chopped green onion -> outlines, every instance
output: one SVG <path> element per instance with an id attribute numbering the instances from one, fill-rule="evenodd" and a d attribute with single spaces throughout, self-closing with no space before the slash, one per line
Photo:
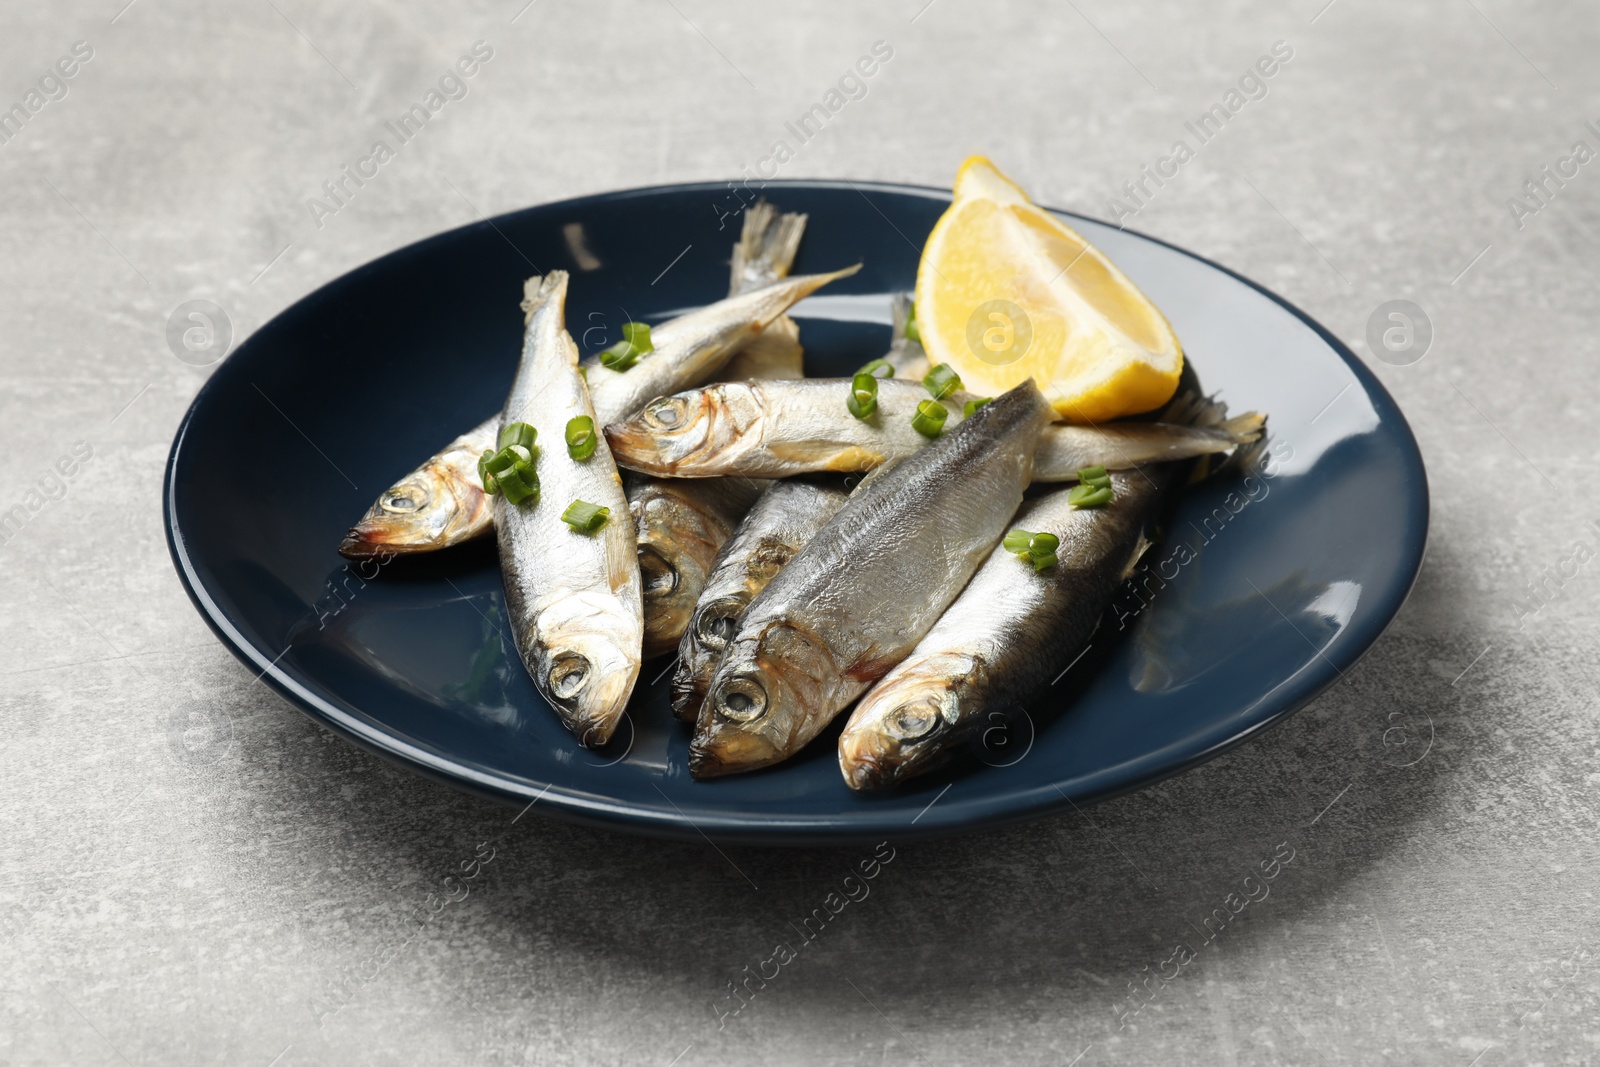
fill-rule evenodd
<path id="1" fill-rule="evenodd" d="M 621 331 L 625 340 L 636 349 L 639 355 L 643 355 L 653 351 L 654 347 L 651 336 L 651 329 L 649 325 L 641 322 L 626 322 L 621 326 Z"/>
<path id="2" fill-rule="evenodd" d="M 508 424 L 500 431 L 498 439 L 498 448 L 503 449 L 513 445 L 517 445 L 529 450 L 533 449 L 537 435 L 536 429 L 528 423 L 522 422 L 513 422 Z"/>
<path id="3" fill-rule="evenodd" d="M 576 533 L 593 534 L 604 526 L 608 520 L 610 512 L 609 508 L 575 499 L 565 510 L 561 517 Z"/>
<path id="4" fill-rule="evenodd" d="M 499 492 L 498 485 L 492 473 L 487 468 L 487 464 L 495 457 L 495 451 L 491 449 L 483 452 L 477 464 L 480 481 L 484 489 L 488 494 L 493 495 Z"/>
<path id="5" fill-rule="evenodd" d="M 599 352 L 599 360 L 602 366 L 620 372 L 626 371 L 636 364 L 639 357 L 653 351 L 650 328 L 646 323 L 628 322 L 622 325 L 623 340 Z"/>
<path id="6" fill-rule="evenodd" d="M 576 460 L 588 459 L 596 450 L 598 441 L 591 416 L 581 415 L 570 419 L 565 428 L 565 440 L 569 456 Z"/>
<path id="7" fill-rule="evenodd" d="M 598 357 L 601 366 L 617 372 L 625 372 L 637 363 L 639 354 L 625 341 L 620 341 L 615 344 L 601 351 Z"/>
<path id="8" fill-rule="evenodd" d="M 1086 484 L 1081 484 L 1072 488 L 1068 494 L 1068 503 L 1078 509 L 1097 508 L 1102 507 L 1113 500 L 1113 490 L 1108 487 L 1102 487 Z"/>
<path id="9" fill-rule="evenodd" d="M 867 374 L 879 379 L 889 379 L 894 377 L 895 367 L 886 359 L 881 358 L 871 361 L 856 371 L 856 375 Z"/>
<path id="10" fill-rule="evenodd" d="M 915 301 L 908 306 L 908 316 L 904 331 L 907 339 L 913 342 L 921 343 L 920 329 L 917 322 Z"/>
<path id="11" fill-rule="evenodd" d="M 540 485 L 535 469 L 531 450 L 525 446 L 513 444 L 480 459 L 480 471 L 484 476 L 485 488 L 492 492 L 500 492 L 513 506 L 531 502 L 537 502 Z M 491 478 L 495 488 L 489 489 Z"/>
<path id="12" fill-rule="evenodd" d="M 864 371 L 856 374 L 852 381 L 850 397 L 847 401 L 847 408 L 854 417 L 864 420 L 869 418 L 877 411 L 878 379 L 870 373 Z"/>
<path id="13" fill-rule="evenodd" d="M 912 420 L 912 426 L 919 433 L 931 439 L 936 438 L 941 434 L 943 426 L 948 417 L 948 410 L 936 400 L 926 400 L 919 402 L 916 413 Z"/>
<path id="14" fill-rule="evenodd" d="M 1055 551 L 1059 548 L 1059 539 L 1056 535 L 1046 532 L 1034 533 L 1019 528 L 1008 531 L 1001 544 L 1005 550 L 1015 554 L 1024 561 L 1031 563 L 1037 573 L 1054 566 L 1059 562 Z"/>
<path id="15" fill-rule="evenodd" d="M 979 409 L 992 402 L 994 398 L 990 397 L 982 397 L 966 401 L 963 408 L 963 418 L 969 418 Z"/>
<path id="16" fill-rule="evenodd" d="M 1109 474 L 1103 465 L 1078 469 L 1076 473 L 1080 483 L 1084 485 L 1107 489 L 1112 488 Z"/>
<path id="17" fill-rule="evenodd" d="M 940 363 L 933 367 L 923 379 L 922 383 L 934 399 L 942 399 L 961 388 L 962 382 L 956 371 L 947 363 Z"/>
<path id="18" fill-rule="evenodd" d="M 1010 531 L 1006 534 L 1002 542 L 1002 547 L 1007 551 L 1020 554 L 1027 554 L 1035 534 L 1019 528 Z"/>

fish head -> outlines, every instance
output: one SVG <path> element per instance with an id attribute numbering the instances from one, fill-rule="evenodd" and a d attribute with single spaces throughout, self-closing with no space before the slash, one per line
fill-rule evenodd
<path id="1" fill-rule="evenodd" d="M 832 718 L 840 673 L 824 641 L 787 622 L 773 622 L 754 633 L 738 636 L 731 642 L 711 680 L 690 747 L 690 771 L 697 779 L 749 771 L 782 761 L 803 746 Z"/>
<path id="2" fill-rule="evenodd" d="M 681 640 L 719 550 L 729 531 L 721 519 L 696 507 L 693 501 L 677 495 L 668 484 L 630 495 L 630 508 L 638 535 L 638 557 L 641 579 L 645 622 L 644 655 L 659 655 L 676 647 Z"/>
<path id="3" fill-rule="evenodd" d="M 613 598 L 579 593 L 564 596 L 540 614 L 521 656 L 541 695 L 551 704 L 571 732 L 588 747 L 600 747 L 609 740 L 623 713 L 640 671 L 640 632 L 638 620 L 619 610 Z"/>
<path id="4" fill-rule="evenodd" d="M 384 491 L 344 538 L 339 547 L 340 554 L 357 560 L 385 553 L 399 554 L 431 551 L 488 531 L 492 524 L 492 499 L 483 489 L 476 471 L 477 457 L 451 451 L 436 457 Z"/>
<path id="5" fill-rule="evenodd" d="M 672 705 L 675 716 L 684 721 L 694 723 L 705 700 L 711 678 L 729 643 L 737 632 L 739 620 L 749 599 L 746 595 L 735 594 L 711 599 L 697 605 L 681 642 L 678 665 L 671 684 Z"/>
<path id="6" fill-rule="evenodd" d="M 693 474 L 697 463 L 705 457 L 724 457 L 741 451 L 740 441 L 758 441 L 765 412 L 756 383 L 727 382 L 657 398 L 627 420 L 606 425 L 605 432 L 614 457 L 621 466 L 658 476 Z"/>
<path id="7" fill-rule="evenodd" d="M 840 769 L 848 785 L 857 792 L 889 788 L 945 763 L 968 724 L 963 695 L 981 681 L 982 663 L 971 655 L 952 653 L 900 665 L 861 700 L 839 740 Z"/>

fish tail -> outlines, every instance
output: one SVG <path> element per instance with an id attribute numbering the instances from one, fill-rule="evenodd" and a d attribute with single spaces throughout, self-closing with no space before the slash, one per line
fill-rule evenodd
<path id="1" fill-rule="evenodd" d="M 1214 397 L 1206 397 L 1191 391 L 1178 395 L 1161 414 L 1161 421 L 1220 431 L 1240 446 L 1225 456 L 1208 455 L 1197 458 L 1188 479 L 1191 484 L 1228 473 L 1253 470 L 1266 444 L 1265 432 L 1266 416 L 1254 411 L 1230 418 L 1225 403 Z"/>
<path id="2" fill-rule="evenodd" d="M 1266 418 L 1264 414 L 1252 411 L 1239 416 L 1229 418 L 1219 424 L 1218 429 L 1227 434 L 1236 444 L 1253 444 L 1261 439 L 1265 430 Z"/>
<path id="3" fill-rule="evenodd" d="M 525 280 L 524 287 L 524 297 L 521 303 L 521 307 L 525 314 L 525 321 L 530 321 L 537 311 L 551 302 L 564 303 L 569 276 L 565 271 L 553 270 L 544 276 L 534 275 Z"/>
<path id="4" fill-rule="evenodd" d="M 734 249 L 731 265 L 730 292 L 740 292 L 766 285 L 786 277 L 791 268 L 806 226 L 807 216 L 802 213 L 780 213 L 767 201 L 761 200 L 745 211 L 741 236 Z"/>
<path id="5" fill-rule="evenodd" d="M 893 295 L 891 299 L 892 329 L 892 343 L 898 343 L 905 339 L 907 325 L 909 321 L 913 301 L 911 293 L 899 292 Z"/>

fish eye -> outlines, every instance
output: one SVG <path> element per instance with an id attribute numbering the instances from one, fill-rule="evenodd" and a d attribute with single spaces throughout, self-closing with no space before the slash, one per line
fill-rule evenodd
<path id="1" fill-rule="evenodd" d="M 887 726 L 890 732 L 904 740 L 916 740 L 930 734 L 940 722 L 939 708 L 931 701 L 923 700 L 897 707 L 888 717 Z"/>
<path id="2" fill-rule="evenodd" d="M 402 485 L 390 489 L 380 499 L 380 506 L 386 511 L 399 514 L 413 513 L 428 502 L 428 493 L 419 485 Z"/>
<path id="3" fill-rule="evenodd" d="M 736 677 L 725 682 L 719 687 L 715 696 L 714 707 L 719 715 L 728 720 L 741 723 L 754 722 L 766 713 L 768 705 L 766 690 L 753 679 Z"/>
<path id="4" fill-rule="evenodd" d="M 567 700 L 577 695 L 587 682 L 590 672 L 590 664 L 587 658 L 578 653 L 568 652 L 559 655 L 551 666 L 547 677 L 550 690 L 558 699 Z"/>
<path id="5" fill-rule="evenodd" d="M 724 601 L 711 604 L 702 609 L 695 622 L 695 633 L 701 645 L 712 651 L 721 651 L 734 636 L 737 629 L 737 618 L 743 607 L 741 603 Z"/>
<path id="6" fill-rule="evenodd" d="M 684 423 L 686 412 L 686 403 L 679 397 L 664 397 L 654 401 L 646 407 L 644 413 L 647 421 L 657 428 L 671 430 L 678 428 Z"/>

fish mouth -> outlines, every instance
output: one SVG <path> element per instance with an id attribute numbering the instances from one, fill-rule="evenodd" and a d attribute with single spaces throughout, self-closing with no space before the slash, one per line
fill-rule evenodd
<path id="1" fill-rule="evenodd" d="M 880 790 L 893 784 L 896 776 L 871 757 L 862 757 L 848 758 L 841 752 L 840 769 L 846 783 L 853 791 L 868 792 Z"/>
<path id="2" fill-rule="evenodd" d="M 437 539 L 432 537 L 419 538 L 405 531 L 399 531 L 389 528 L 384 524 L 363 520 L 345 534 L 338 548 L 338 553 L 348 559 L 359 560 L 372 558 L 377 556 L 427 552 L 437 546 Z"/>
<path id="3" fill-rule="evenodd" d="M 359 525 L 350 529 L 343 537 L 338 547 L 338 553 L 348 559 L 365 559 L 378 554 L 382 549 L 382 543 Z"/>
<path id="4" fill-rule="evenodd" d="M 656 476 L 669 476 L 674 472 L 676 464 L 668 449 L 662 447 L 662 437 L 640 424 L 637 417 L 623 422 L 609 424 L 602 428 L 609 448 L 617 464 L 632 470 Z"/>
<path id="5" fill-rule="evenodd" d="M 720 730 L 707 737 L 696 737 L 689 748 L 689 766 L 691 775 L 698 780 L 747 772 L 782 761 L 786 756 L 778 747 L 762 735 L 742 730 Z"/>
<path id="6" fill-rule="evenodd" d="M 671 709 L 676 718 L 692 726 L 697 720 L 707 694 L 708 680 L 705 673 L 696 666 L 701 656 L 692 651 L 681 657 L 673 676 L 670 687 Z"/>
<path id="7" fill-rule="evenodd" d="M 838 742 L 838 757 L 841 774 L 849 787 L 858 792 L 882 790 L 896 784 L 905 777 L 904 747 L 896 740 L 874 730 L 853 730 L 848 726 Z"/>

